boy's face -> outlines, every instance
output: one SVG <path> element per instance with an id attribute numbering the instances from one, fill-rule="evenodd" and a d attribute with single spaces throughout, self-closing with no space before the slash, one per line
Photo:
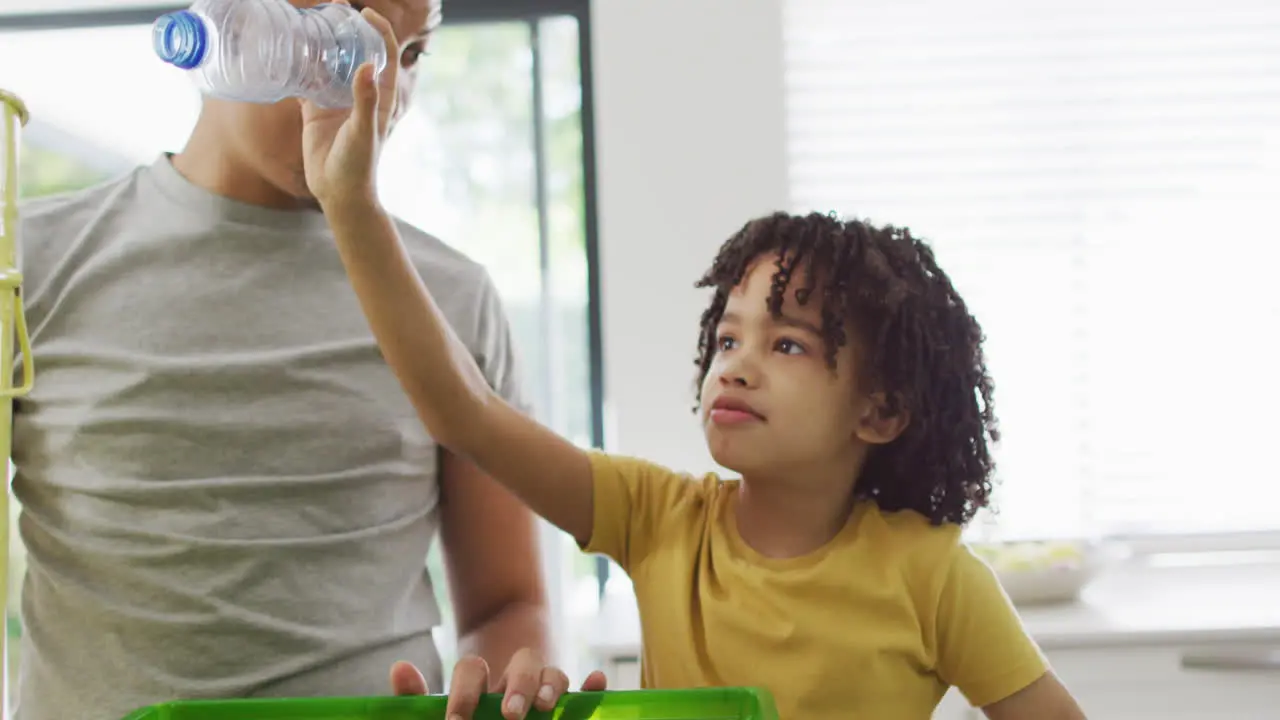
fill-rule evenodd
<path id="1" fill-rule="evenodd" d="M 289 195 L 304 199 L 309 198 L 303 170 L 301 144 L 301 103 L 293 98 L 271 105 L 229 102 L 210 99 L 205 102 L 204 114 L 215 114 L 225 148 L 235 154 L 238 161 L 251 167 L 272 185 Z M 427 45 L 428 31 L 438 22 L 442 0 L 351 0 L 350 4 L 357 9 L 368 7 L 383 15 L 391 24 L 400 43 L 400 74 L 398 78 L 397 113 L 403 114 L 415 83 L 417 64 Z M 324 0 L 289 0 L 290 4 L 302 8 L 318 5 Z"/>
<path id="2" fill-rule="evenodd" d="M 838 349 L 834 371 L 828 363 L 822 334 L 821 293 L 815 291 L 805 306 L 796 301 L 794 289 L 807 284 L 798 272 L 786 294 L 779 318 L 767 308 L 777 258 L 767 256 L 755 262 L 738 286 L 731 291 L 717 332 L 716 353 L 702 386 L 701 415 L 709 447 L 717 464 L 739 473 L 794 478 L 802 484 L 807 474 L 824 475 L 846 465 L 852 473 L 861 442 L 877 440 L 868 434 L 871 400 L 863 398 L 858 386 L 853 343 L 846 343 Z"/>

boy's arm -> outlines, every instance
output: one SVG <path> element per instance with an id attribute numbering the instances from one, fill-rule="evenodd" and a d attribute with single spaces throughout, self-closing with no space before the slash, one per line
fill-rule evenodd
<path id="1" fill-rule="evenodd" d="M 459 655 L 478 655 L 496 673 L 506 667 L 510 672 L 518 650 L 527 649 L 537 658 L 552 658 L 548 604 L 540 552 L 538 523 L 533 512 L 512 493 L 466 458 L 442 448 L 439 454 L 438 473 L 441 547 L 454 609 Z M 510 404 L 528 414 L 532 411 L 506 313 L 488 273 L 477 273 L 478 293 L 465 292 L 476 320 L 469 335 L 458 325 L 490 386 Z M 423 267 L 420 273 L 424 278 L 431 277 Z"/>
<path id="2" fill-rule="evenodd" d="M 990 567 L 962 545 L 956 548 L 946 564 L 937 600 L 936 633 L 938 674 L 946 682 L 958 688 L 974 706 L 980 707 L 990 720 L 1083 720 L 1084 714 L 1061 682 L 1055 677 L 1036 644 L 1027 634 L 1015 610 Z"/>
<path id="3" fill-rule="evenodd" d="M 591 468 L 587 453 L 505 402 L 492 388 L 467 349 L 449 326 L 407 255 L 392 218 L 379 206 L 361 202 L 325 208 L 351 281 L 383 355 L 399 379 L 429 433 L 445 448 L 466 458 L 510 490 L 539 515 L 573 536 L 583 546 L 591 539 L 593 519 Z"/>
<path id="4" fill-rule="evenodd" d="M 1066 688 L 1050 670 L 1025 688 L 1004 699 L 997 701 L 982 708 L 983 712 L 989 720 L 1086 720 L 1084 713 Z"/>

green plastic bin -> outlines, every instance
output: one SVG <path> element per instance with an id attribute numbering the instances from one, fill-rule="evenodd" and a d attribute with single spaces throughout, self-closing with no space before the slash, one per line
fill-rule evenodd
<path id="1" fill-rule="evenodd" d="M 749 688 L 703 688 L 684 690 L 643 690 L 569 693 L 563 697 L 554 711 L 532 711 L 528 720 L 779 720 L 771 694 L 764 690 Z M 445 720 L 447 698 L 441 695 L 395 697 L 275 699 L 199 700 L 177 701 L 140 709 L 124 720 Z M 478 720 L 504 720 L 500 710 L 501 694 L 483 696 L 474 718 Z"/>

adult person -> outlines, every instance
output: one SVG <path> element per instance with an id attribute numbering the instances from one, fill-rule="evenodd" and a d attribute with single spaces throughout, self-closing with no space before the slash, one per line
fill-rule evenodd
<path id="1" fill-rule="evenodd" d="M 24 625 L 16 720 L 111 720 L 141 706 L 178 697 L 365 695 L 385 693 L 389 668 L 395 693 L 416 693 L 441 685 L 441 664 L 430 633 L 441 619 L 423 559 L 437 534 L 443 543 L 463 659 L 455 672 L 451 711 L 467 717 L 478 694 L 490 686 L 504 691 L 509 718 L 554 701 L 568 687 L 563 672 L 542 666 L 548 654 L 547 611 L 532 515 L 466 460 L 437 448 L 383 361 L 346 279 L 328 227 L 304 182 L 300 102 L 254 105 L 207 99 L 184 149 L 107 184 L 65 196 L 36 200 L 22 208 L 25 291 L 38 381 L 31 395 L 15 405 L 13 460 L 28 567 L 22 598 Z M 485 270 L 440 241 L 402 223 L 416 268 L 443 292 L 451 321 L 502 396 L 527 408 L 506 316 Z M 397 118 L 408 101 L 418 64 L 440 19 L 438 0 L 367 0 L 386 25 L 397 66 Z M 585 687 L 603 689 L 603 675 L 592 674 Z M 507 670 L 491 682 L 488 667 Z"/>

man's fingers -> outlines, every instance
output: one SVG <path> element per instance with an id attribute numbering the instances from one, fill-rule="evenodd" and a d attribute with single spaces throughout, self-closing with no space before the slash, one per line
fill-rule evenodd
<path id="1" fill-rule="evenodd" d="M 483 659 L 477 656 L 469 656 L 458 661 L 452 673 L 447 708 L 447 720 L 471 720 L 477 708 L 481 695 L 487 691 L 489 683 L 489 667 Z"/>
<path id="2" fill-rule="evenodd" d="M 563 671 L 557 668 L 547 667 L 542 670 L 539 686 L 535 701 L 535 707 L 541 710 L 548 711 L 553 709 L 562 695 L 568 691 L 569 685 L 569 679 Z"/>
<path id="3" fill-rule="evenodd" d="M 428 693 L 428 688 L 424 676 L 414 665 L 406 662 L 397 662 L 392 667 L 390 673 L 390 681 L 393 694 L 398 696 L 411 695 L 424 695 Z"/>
<path id="4" fill-rule="evenodd" d="M 531 710 L 553 711 L 562 696 L 568 692 L 570 685 L 568 677 L 558 668 L 546 667 L 536 653 L 524 648 L 515 654 L 501 677 L 490 683 L 491 674 L 484 660 L 476 656 L 463 657 L 454 667 L 447 707 L 447 720 L 472 720 L 482 696 L 487 692 L 502 693 L 502 715 L 505 720 L 525 720 Z M 409 664 L 398 664 L 393 669 L 393 686 L 399 694 L 420 694 L 425 692 L 425 684 L 420 673 Z M 583 691 L 604 691 L 607 685 L 605 675 L 597 670 L 588 676 L 581 687 Z M 407 679 L 397 679 L 403 673 Z M 408 680 L 415 680 L 416 684 L 410 684 Z M 403 691 L 411 687 L 415 691 Z"/>
<path id="5" fill-rule="evenodd" d="M 607 679 L 605 674 L 601 671 L 597 670 L 590 673 L 581 686 L 581 690 L 585 692 L 599 691 L 603 691 L 607 689 Z"/>
<path id="6" fill-rule="evenodd" d="M 505 688 L 502 708 L 504 717 L 508 720 L 523 720 L 530 709 L 540 687 L 543 668 L 543 664 L 531 650 L 524 649 L 519 651 L 513 656 L 503 677 Z"/>

